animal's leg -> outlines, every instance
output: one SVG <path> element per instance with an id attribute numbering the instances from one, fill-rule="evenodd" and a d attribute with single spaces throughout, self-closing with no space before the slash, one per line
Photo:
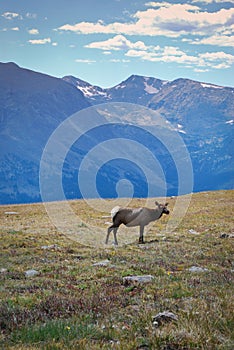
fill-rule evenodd
<path id="1" fill-rule="evenodd" d="M 117 233 L 118 227 L 115 227 L 113 230 L 114 240 L 114 244 L 117 245 L 118 245 L 117 237 Z"/>
<path id="2" fill-rule="evenodd" d="M 117 238 L 116 233 L 117 235 L 118 225 L 117 227 L 113 225 L 109 227 L 107 232 L 106 241 L 105 243 L 108 244 L 109 237 L 112 230 L 113 230 L 114 238 L 114 244 L 117 245 L 118 245 Z"/>
<path id="3" fill-rule="evenodd" d="M 107 231 L 107 234 L 105 243 L 108 244 L 109 237 L 111 232 L 114 228 L 114 226 L 113 225 L 109 227 Z"/>
<path id="4" fill-rule="evenodd" d="M 140 233 L 139 240 L 139 244 L 144 244 L 144 239 L 143 235 L 144 231 L 144 226 L 140 226 Z"/>

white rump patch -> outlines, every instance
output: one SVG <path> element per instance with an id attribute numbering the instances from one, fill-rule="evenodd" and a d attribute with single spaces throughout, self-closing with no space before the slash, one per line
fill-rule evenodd
<path id="1" fill-rule="evenodd" d="M 120 207 L 121 206 L 115 206 L 111 211 L 111 217 L 113 218 L 118 211 L 119 211 Z"/>

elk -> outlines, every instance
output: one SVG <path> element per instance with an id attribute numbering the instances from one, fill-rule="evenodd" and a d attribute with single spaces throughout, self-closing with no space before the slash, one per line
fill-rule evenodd
<path id="1" fill-rule="evenodd" d="M 114 240 L 114 244 L 118 246 L 117 236 L 117 232 L 120 225 L 123 224 L 128 227 L 133 227 L 138 226 L 140 227 L 139 244 L 144 244 L 144 239 L 143 235 L 144 233 L 144 229 L 149 223 L 157 220 L 164 214 L 169 214 L 169 210 L 167 209 L 168 203 L 164 204 L 161 204 L 156 201 L 155 203 L 156 207 L 155 209 L 152 209 L 144 207 L 134 209 L 130 208 L 124 208 L 116 207 L 111 210 L 113 224 L 108 228 L 107 232 L 106 241 L 105 243 L 108 244 L 109 237 L 112 230 L 113 230 Z"/>

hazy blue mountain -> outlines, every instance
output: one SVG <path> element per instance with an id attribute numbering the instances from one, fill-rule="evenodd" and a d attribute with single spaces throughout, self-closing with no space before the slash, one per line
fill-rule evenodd
<path id="1" fill-rule="evenodd" d="M 77 185 L 80 166 L 85 163 L 83 170 L 85 182 L 85 192 L 89 197 L 96 196 L 92 188 L 92 179 L 90 175 L 94 174 L 98 192 L 103 197 L 130 196 L 129 187 L 117 193 L 116 184 L 125 178 L 132 183 L 134 189 L 132 194 L 137 197 L 148 196 L 148 187 L 154 188 L 151 195 L 163 195 L 162 174 L 167 182 L 167 195 L 176 195 L 178 191 L 178 174 L 171 153 L 161 141 L 149 133 L 156 130 L 164 140 L 169 140 L 173 144 L 175 134 L 179 134 L 186 145 L 191 157 L 194 171 L 194 191 L 233 188 L 233 157 L 234 89 L 185 79 L 178 79 L 172 82 L 160 80 L 152 77 L 145 77 L 134 75 L 114 87 L 106 89 L 92 85 L 76 77 L 68 76 L 61 79 L 21 68 L 13 63 L 0 63 L 0 199 L 0 203 L 16 203 L 40 201 L 39 172 L 41 157 L 47 141 L 58 126 L 74 113 L 85 110 L 87 114 L 87 127 L 89 131 L 73 142 L 65 157 L 62 172 L 62 180 L 66 198 L 82 198 L 81 190 Z M 49 185 L 47 189 L 49 200 L 62 199 L 54 185 L 57 174 L 56 164 L 59 160 L 60 154 L 74 135 L 71 130 L 71 135 L 60 133 L 54 151 L 45 167 Z M 130 148 L 119 138 L 138 142 L 155 155 L 161 168 L 153 168 L 150 155 L 141 156 L 134 144 Z M 102 103 L 109 103 L 110 107 L 103 109 L 100 115 L 89 106 L 93 105 L 100 109 Z M 169 121 L 168 126 L 162 128 L 158 114 Z M 74 130 L 83 130 L 78 118 L 72 126 Z M 100 145 L 98 152 L 88 157 L 88 161 L 84 162 L 86 155 Z M 153 173 L 149 181 L 141 167 L 141 162 L 147 174 Z M 100 126 L 91 130 L 89 126 L 98 121 Z M 181 154 L 181 149 L 175 145 L 174 153 Z M 107 161 L 101 164 L 103 154 L 107 155 Z M 117 140 L 116 143 L 106 146 L 109 140 Z M 110 126 L 106 121 L 117 123 Z M 124 108 L 130 103 L 132 107 Z"/>
<path id="2" fill-rule="evenodd" d="M 234 88 L 220 86 L 212 84 L 185 79 L 177 79 L 173 81 L 165 81 L 147 77 L 133 75 L 113 88 L 107 89 L 101 89 L 84 82 L 81 88 L 79 81 L 73 77 L 73 82 L 70 77 L 67 81 L 74 84 L 78 89 L 81 89 L 92 104 L 96 104 L 106 102 L 128 102 L 143 105 L 158 112 L 161 116 L 166 118 L 178 132 L 183 139 L 190 153 L 194 168 L 195 182 L 194 191 L 203 190 L 233 188 L 234 183 L 233 176 L 234 167 L 233 160 L 233 151 L 234 147 L 233 140 L 234 106 Z M 142 115 L 136 118 L 136 114 L 134 115 L 122 116 L 126 122 L 153 125 L 154 121 L 147 118 L 144 120 Z"/>
<path id="3" fill-rule="evenodd" d="M 121 102 L 134 103 L 138 104 L 145 105 L 150 101 L 153 95 L 159 92 L 163 85 L 167 83 L 167 81 L 165 81 L 151 77 L 144 77 L 136 75 L 131 75 L 128 79 L 113 87 L 109 88 L 103 89 L 97 86 L 94 86 L 84 81 L 79 79 L 72 76 L 67 76 L 62 79 L 77 87 L 81 91 L 82 91 L 91 104 L 96 104 L 110 102 Z"/>
<path id="4" fill-rule="evenodd" d="M 147 106 L 157 111 L 171 122 L 178 130 L 181 134 L 186 144 L 193 162 L 195 184 L 194 186 L 196 191 L 203 190 L 233 188 L 234 182 L 234 174 L 233 151 L 234 147 L 233 138 L 234 108 L 234 89 L 185 79 L 178 79 L 167 84 L 160 90 L 158 94 L 154 95 Z"/>
<path id="5" fill-rule="evenodd" d="M 43 74 L 20 68 L 15 63 L 0 63 L 0 176 L 1 180 L 0 185 L 0 203 L 6 203 L 23 202 L 40 200 L 38 173 L 41 154 L 50 135 L 63 120 L 80 109 L 88 107 L 89 103 L 81 92 L 74 87 L 60 79 Z"/>

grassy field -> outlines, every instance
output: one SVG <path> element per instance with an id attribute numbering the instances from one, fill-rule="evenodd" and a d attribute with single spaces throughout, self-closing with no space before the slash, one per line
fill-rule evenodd
<path id="1" fill-rule="evenodd" d="M 138 227 L 132 242 L 120 246 L 92 247 L 82 244 L 57 230 L 50 221 L 42 204 L 7 206 L 0 206 L 1 245 L 0 270 L 1 285 L 0 290 L 0 349 L 45 349 L 91 349 L 119 349 L 123 350 L 150 349 L 174 350 L 179 349 L 234 349 L 233 294 L 233 277 L 234 273 L 233 252 L 233 209 L 234 191 L 219 191 L 194 194 L 188 212 L 176 230 L 168 233 L 164 230 L 168 216 L 153 224 L 146 236 L 144 245 L 138 245 Z M 71 201 L 70 206 L 87 222 L 106 230 L 105 220 L 83 201 Z M 156 327 L 152 321 L 154 315 L 167 310 L 177 315 L 178 321 L 163 323 Z M 153 279 L 149 283 L 124 282 L 124 276 L 152 275 Z M 130 205 L 137 206 L 143 201 L 135 198 Z M 34 276 L 27 276 L 26 271 L 33 269 L 37 272 Z M 170 209 L 174 206 L 175 199 L 170 199 Z M 201 270 L 190 271 L 190 267 L 197 267 Z M 120 228 L 119 237 L 126 233 Z M 85 229 L 85 225 L 75 228 L 79 230 Z M 105 264 L 95 264 L 108 259 Z"/>

